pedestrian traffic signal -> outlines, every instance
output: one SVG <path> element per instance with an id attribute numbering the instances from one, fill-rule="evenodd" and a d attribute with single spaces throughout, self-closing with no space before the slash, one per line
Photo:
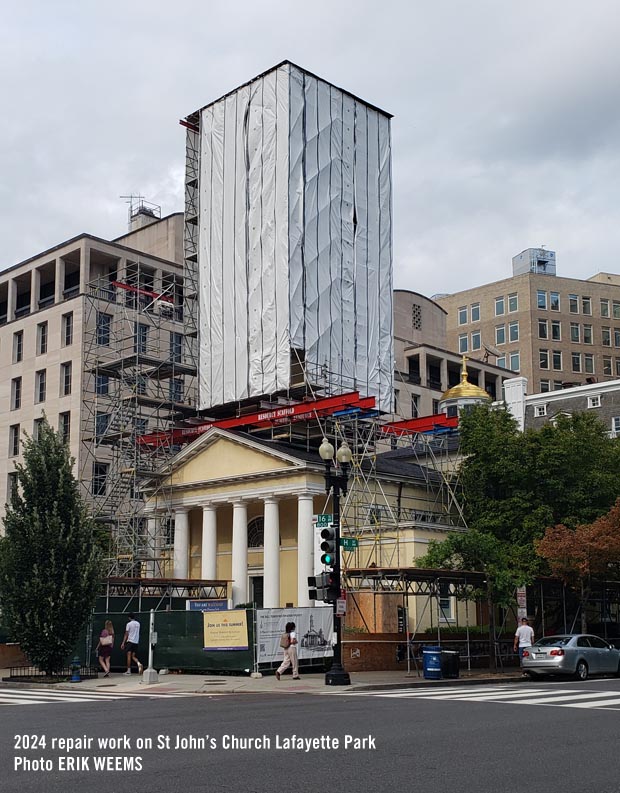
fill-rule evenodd
<path id="1" fill-rule="evenodd" d="M 325 572 L 317 576 L 308 577 L 308 595 L 309 599 L 328 603 L 334 603 L 340 596 L 340 586 L 339 577 L 336 572 Z"/>
<path id="2" fill-rule="evenodd" d="M 321 531 L 321 539 L 323 540 L 320 546 L 322 552 L 321 561 L 325 566 L 333 567 L 336 563 L 336 531 L 334 527 L 327 527 Z"/>

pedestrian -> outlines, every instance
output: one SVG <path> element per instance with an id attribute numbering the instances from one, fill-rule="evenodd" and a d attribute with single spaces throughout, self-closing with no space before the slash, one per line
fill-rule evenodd
<path id="1" fill-rule="evenodd" d="M 528 622 L 528 618 L 524 617 L 521 620 L 521 625 L 516 629 L 513 648 L 515 653 L 519 652 L 520 663 L 522 666 L 523 653 L 524 649 L 532 646 L 534 639 L 534 632 Z"/>
<path id="2" fill-rule="evenodd" d="M 280 680 L 282 673 L 292 665 L 293 679 L 299 679 L 297 645 L 296 626 L 294 622 L 290 622 L 286 624 L 285 632 L 281 635 L 280 644 L 284 652 L 284 657 L 282 662 L 276 672 L 276 679 Z"/>
<path id="3" fill-rule="evenodd" d="M 133 660 L 137 664 L 139 674 L 143 673 L 143 666 L 137 657 L 136 652 L 138 648 L 140 633 L 140 624 L 132 612 L 129 616 L 129 621 L 126 626 L 123 642 L 121 644 L 121 650 L 125 649 L 127 656 L 127 669 L 124 675 L 132 675 L 131 666 Z"/>
<path id="4" fill-rule="evenodd" d="M 100 634 L 99 641 L 96 650 L 98 657 L 99 663 L 104 673 L 103 677 L 108 677 L 110 673 L 110 667 L 112 650 L 114 645 L 114 629 L 111 621 L 107 620 L 103 629 Z"/>

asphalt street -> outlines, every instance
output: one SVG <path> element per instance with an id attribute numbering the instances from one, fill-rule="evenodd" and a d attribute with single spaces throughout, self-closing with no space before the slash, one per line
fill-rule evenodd
<path id="1" fill-rule="evenodd" d="M 128 790 L 134 793 L 186 793 L 314 791 L 332 788 L 339 791 L 419 791 L 423 793 L 506 793 L 548 789 L 585 793 L 616 793 L 620 787 L 617 741 L 620 733 L 620 681 L 610 678 L 585 682 L 524 681 L 520 684 L 460 687 L 447 685 L 428 690 L 366 691 L 353 694 L 336 689 L 320 695 L 238 695 L 111 699 L 97 701 L 6 704 L 0 711 L 0 791 L 23 793 Z M 99 740 L 115 739 L 118 745 L 99 746 Z"/>

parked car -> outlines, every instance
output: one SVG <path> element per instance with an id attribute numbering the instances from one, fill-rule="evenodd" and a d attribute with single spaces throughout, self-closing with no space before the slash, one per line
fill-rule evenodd
<path id="1" fill-rule="evenodd" d="M 620 651 L 599 637 L 587 634 L 574 634 L 543 637 L 532 646 L 524 650 L 522 662 L 523 671 L 529 676 L 569 674 L 583 681 L 591 674 L 615 674 L 620 676 Z"/>

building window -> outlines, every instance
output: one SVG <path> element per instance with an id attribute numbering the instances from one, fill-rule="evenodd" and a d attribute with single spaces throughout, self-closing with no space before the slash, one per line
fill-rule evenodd
<path id="1" fill-rule="evenodd" d="M 551 325 L 551 339 L 554 341 L 561 341 L 561 321 L 557 320 L 552 320 Z"/>
<path id="2" fill-rule="evenodd" d="M 446 622 L 454 620 L 453 611 L 453 599 L 450 595 L 450 591 L 449 584 L 439 582 L 439 607 L 440 611 L 439 620 Z"/>
<path id="3" fill-rule="evenodd" d="M 549 369 L 549 351 L 546 349 L 539 349 L 539 367 L 542 369 Z"/>
<path id="4" fill-rule="evenodd" d="M 592 325 L 584 324 L 583 327 L 583 344 L 593 344 L 593 338 Z"/>
<path id="5" fill-rule="evenodd" d="M 461 334 L 458 338 L 458 345 L 459 353 L 463 354 L 468 352 L 468 338 L 467 334 Z"/>
<path id="6" fill-rule="evenodd" d="M 18 481 L 16 472 L 10 472 L 7 477 L 7 501 L 11 504 L 18 494 Z"/>
<path id="7" fill-rule="evenodd" d="M 19 455 L 20 428 L 20 424 L 16 424 L 9 427 L 9 456 L 12 457 Z"/>
<path id="8" fill-rule="evenodd" d="M 35 403 L 40 403 L 45 401 L 46 397 L 46 370 L 40 370 L 35 373 Z"/>
<path id="9" fill-rule="evenodd" d="M 518 295 L 515 293 L 508 295 L 508 312 L 514 312 L 518 310 Z"/>
<path id="10" fill-rule="evenodd" d="M 458 308 L 458 324 L 463 325 L 467 324 L 467 306 L 463 306 Z"/>
<path id="11" fill-rule="evenodd" d="M 509 323 L 509 342 L 515 342 L 519 341 L 519 321 L 514 321 Z"/>
<path id="12" fill-rule="evenodd" d="M 498 316 L 504 315 L 505 309 L 504 297 L 495 297 L 495 315 Z"/>
<path id="13" fill-rule="evenodd" d="M 264 547 L 264 516 L 259 516 L 252 519 L 248 522 L 247 534 L 248 540 L 248 548 L 260 548 Z"/>
<path id="14" fill-rule="evenodd" d="M 582 312 L 584 315 L 591 316 L 592 314 L 592 303 L 590 297 L 582 297 Z"/>
<path id="15" fill-rule="evenodd" d="M 179 403 L 183 401 L 183 392 L 184 384 L 182 379 L 178 378 L 172 378 L 169 383 L 169 397 L 170 401 Z"/>
<path id="16" fill-rule="evenodd" d="M 602 335 L 602 345 L 609 347 L 611 346 L 611 329 L 608 327 L 604 327 L 601 329 Z"/>
<path id="17" fill-rule="evenodd" d="M 36 354 L 39 355 L 47 353 L 48 341 L 48 325 L 47 321 L 37 324 L 37 339 Z"/>
<path id="18" fill-rule="evenodd" d="M 412 418 L 419 418 L 419 405 L 420 397 L 416 394 L 411 394 L 411 412 Z"/>
<path id="19" fill-rule="evenodd" d="M 615 434 L 620 433 L 620 416 L 618 417 L 612 417 L 611 421 L 612 425 L 612 432 Z"/>
<path id="20" fill-rule="evenodd" d="M 480 303 L 475 303 L 471 305 L 470 313 L 471 315 L 471 322 L 475 322 L 480 321 Z"/>
<path id="21" fill-rule="evenodd" d="M 44 418 L 36 418 L 33 423 L 33 439 L 38 442 L 40 435 L 40 431 L 43 424 Z"/>
<path id="22" fill-rule="evenodd" d="M 502 368 L 506 368 L 506 355 L 502 355 L 502 356 L 497 357 L 496 364 L 497 366 Z"/>
<path id="23" fill-rule="evenodd" d="M 553 369 L 557 371 L 562 371 L 562 351 L 554 350 L 552 354 Z"/>
<path id="24" fill-rule="evenodd" d="M 101 312 L 97 312 L 96 323 L 96 343 L 100 346 L 110 346 L 112 315 Z"/>
<path id="25" fill-rule="evenodd" d="M 601 317 L 605 317 L 605 318 L 610 316 L 610 300 L 602 298 L 600 300 L 600 313 Z"/>
<path id="26" fill-rule="evenodd" d="M 558 292 L 550 292 L 550 311 L 560 311 L 560 296 Z"/>
<path id="27" fill-rule="evenodd" d="M 183 351 L 183 337 L 182 333 L 172 332 L 170 334 L 170 360 L 175 363 L 182 363 Z"/>
<path id="28" fill-rule="evenodd" d="M 601 408 L 601 396 L 599 395 L 588 396 L 587 404 L 588 408 Z"/>
<path id="29" fill-rule="evenodd" d="M 23 361 L 23 331 L 18 331 L 13 334 L 13 358 L 12 356 L 13 363 L 17 363 Z"/>
<path id="30" fill-rule="evenodd" d="M 16 378 L 12 379 L 11 388 L 11 410 L 16 410 L 21 407 L 22 399 L 22 380 L 21 376 Z"/>
<path id="31" fill-rule="evenodd" d="M 576 343 L 580 343 L 580 327 L 579 323 L 571 323 L 570 326 L 571 338 L 571 342 Z"/>
<path id="32" fill-rule="evenodd" d="M 70 412 L 64 412 L 59 414 L 59 432 L 64 442 L 68 443 L 70 439 Z"/>
<path id="33" fill-rule="evenodd" d="M 584 353 L 584 369 L 585 373 L 590 374 L 594 374 L 595 369 L 594 366 L 594 355 L 591 353 Z"/>
<path id="34" fill-rule="evenodd" d="M 70 346 L 73 342 L 73 311 L 63 315 L 62 318 L 62 342 L 63 346 Z"/>
<path id="35" fill-rule="evenodd" d="M 432 403 L 432 415 L 438 415 L 440 409 L 439 400 L 433 398 Z"/>
<path id="36" fill-rule="evenodd" d="M 554 380 L 553 383 L 554 389 L 555 391 L 559 391 L 563 390 L 563 383 L 562 381 Z"/>
<path id="37" fill-rule="evenodd" d="M 476 331 L 471 334 L 471 347 L 472 351 L 481 350 L 481 335 L 480 331 Z"/>
<path id="38" fill-rule="evenodd" d="M 542 393 L 551 391 L 550 390 L 550 381 L 547 379 L 541 379 L 540 382 L 540 392 Z"/>
<path id="39" fill-rule="evenodd" d="M 548 321 L 543 319 L 538 319 L 538 339 L 548 339 Z"/>
<path id="40" fill-rule="evenodd" d="M 510 367 L 511 371 L 519 372 L 520 368 L 520 356 L 519 352 L 510 353 Z"/>
<path id="41" fill-rule="evenodd" d="M 146 354 L 148 347 L 148 338 L 149 326 L 141 323 L 135 323 L 134 330 L 134 353 L 141 354 Z"/>
<path id="42" fill-rule="evenodd" d="M 612 311 L 614 319 L 620 319 L 620 301 L 616 301 L 614 300 L 612 304 Z"/>
<path id="43" fill-rule="evenodd" d="M 620 347 L 620 329 L 618 328 L 614 328 L 614 346 L 616 347 Z"/>
<path id="44" fill-rule="evenodd" d="M 506 340 L 505 325 L 500 325 L 495 327 L 495 343 L 500 345 L 505 343 Z"/>
<path id="45" fill-rule="evenodd" d="M 603 356 L 603 376 L 612 376 L 612 360 L 611 356 Z"/>
<path id="46" fill-rule="evenodd" d="M 538 309 L 543 310 L 547 310 L 547 295 L 546 291 L 541 290 L 537 290 L 537 305 Z"/>
<path id="47" fill-rule="evenodd" d="M 399 412 L 399 391 L 398 389 L 394 389 L 394 403 L 393 412 L 396 414 L 400 413 Z"/>
<path id="48" fill-rule="evenodd" d="M 105 436 L 109 428 L 111 421 L 111 415 L 107 413 L 103 412 L 97 412 L 95 418 L 95 433 L 96 439 L 100 439 Z"/>
<path id="49" fill-rule="evenodd" d="M 97 462 L 93 462 L 92 487 L 92 493 L 96 496 L 103 496 L 106 494 L 109 465 L 105 463 Z"/>
<path id="50" fill-rule="evenodd" d="M 97 374 L 95 380 L 95 391 L 97 395 L 102 396 L 107 396 L 109 393 L 109 376 L 105 375 Z"/>
<path id="51" fill-rule="evenodd" d="M 61 396 L 66 396 L 71 394 L 72 380 L 72 362 L 67 362 L 62 364 L 61 365 Z"/>
<path id="52" fill-rule="evenodd" d="M 543 417 L 547 415 L 547 406 L 546 404 L 544 405 L 536 405 L 534 408 L 534 413 L 535 417 Z"/>
<path id="53" fill-rule="evenodd" d="M 569 297 L 569 312 L 575 314 L 579 314 L 579 299 L 577 295 L 571 294 Z"/>
<path id="54" fill-rule="evenodd" d="M 616 377 L 620 377 L 620 358 L 615 358 L 615 363 Z"/>
<path id="55" fill-rule="evenodd" d="M 577 373 L 581 372 L 581 354 L 576 352 L 571 353 L 572 365 L 572 371 Z"/>

